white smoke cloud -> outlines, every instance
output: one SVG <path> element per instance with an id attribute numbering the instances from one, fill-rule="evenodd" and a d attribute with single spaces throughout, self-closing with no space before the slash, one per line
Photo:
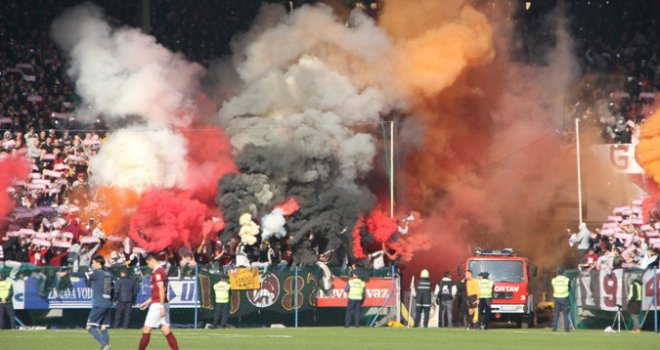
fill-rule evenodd
<path id="1" fill-rule="evenodd" d="M 104 20 L 102 10 L 92 4 L 85 4 L 71 9 L 57 19 L 52 25 L 52 34 L 55 41 L 70 57 L 69 73 L 75 80 L 77 93 L 82 97 L 86 113 L 80 113 L 81 118 L 87 115 L 95 118 L 98 113 L 107 120 L 118 120 L 134 114 L 147 120 L 179 126 L 188 124 L 192 121 L 189 116 L 194 112 L 191 100 L 192 93 L 197 89 L 198 80 L 205 70 L 197 64 L 188 62 L 180 55 L 172 53 L 156 42 L 155 38 L 132 28 L 113 28 Z"/>
<path id="2" fill-rule="evenodd" d="M 248 213 L 244 213 L 239 219 L 239 223 L 241 227 L 238 233 L 239 237 L 241 238 L 241 242 L 247 245 L 254 245 L 257 241 L 257 235 L 259 234 L 260 228 L 252 219 L 252 215 Z"/>
<path id="3" fill-rule="evenodd" d="M 387 86 L 388 77 L 386 73 L 394 48 L 389 38 L 370 18 L 358 11 L 354 12 L 352 26 L 348 27 L 337 18 L 328 6 L 304 6 L 287 16 L 283 16 L 280 11 L 271 6 L 263 8 L 252 30 L 236 40 L 233 45 L 234 63 L 241 79 L 248 84 L 260 79 L 271 71 L 285 69 L 303 55 L 311 53 L 327 62 L 332 62 L 335 68 L 352 74 L 351 78 L 356 82 L 366 78 L 369 83 L 379 82 L 381 86 Z"/>
<path id="4" fill-rule="evenodd" d="M 157 129 L 134 126 L 111 133 L 109 138 L 102 146 L 98 154 L 90 159 L 90 167 L 92 172 L 91 183 L 97 186 L 109 186 L 123 188 L 130 188 L 140 192 L 152 187 L 160 187 L 169 188 L 186 186 L 186 140 L 180 135 L 166 128 Z"/>
<path id="5" fill-rule="evenodd" d="M 284 227 L 286 220 L 284 216 L 284 210 L 275 208 L 271 213 L 264 216 L 261 220 L 262 240 L 267 240 L 273 237 L 278 238 L 282 238 L 286 236 L 286 231 Z"/>
<path id="6" fill-rule="evenodd" d="M 133 189 L 139 193 L 152 186 L 167 188 L 187 188 L 187 143 L 184 137 L 174 130 L 191 124 L 196 108 L 193 98 L 204 70 L 199 64 L 187 62 L 181 55 L 171 52 L 156 42 L 155 38 L 133 28 L 114 28 L 105 20 L 103 11 L 95 5 L 83 4 L 67 11 L 55 20 L 52 26 L 52 35 L 55 41 L 69 57 L 69 73 L 75 81 L 76 91 L 83 99 L 77 115 L 81 121 L 92 121 L 100 116 L 111 125 L 122 125 L 129 121 L 143 121 L 143 126 L 132 126 L 113 132 L 98 154 L 89 161 L 92 173 L 91 184 L 98 186 L 109 186 Z"/>

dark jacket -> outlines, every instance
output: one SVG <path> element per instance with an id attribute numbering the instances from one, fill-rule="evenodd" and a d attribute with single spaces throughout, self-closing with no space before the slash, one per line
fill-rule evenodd
<path id="1" fill-rule="evenodd" d="M 440 301 L 449 301 L 453 300 L 453 293 L 452 295 L 453 283 L 450 277 L 444 277 L 442 280 L 437 283 L 439 292 L 438 291 L 437 300 Z"/>
<path id="2" fill-rule="evenodd" d="M 135 303 L 137 292 L 137 286 L 134 280 L 129 277 L 125 277 L 123 278 L 119 278 L 115 283 L 114 302 L 128 302 Z"/>
<path id="3" fill-rule="evenodd" d="M 15 251 L 17 243 L 17 242 L 16 238 L 12 237 L 3 243 L 3 247 L 4 259 L 6 261 L 15 260 Z"/>
<path id="4" fill-rule="evenodd" d="M 415 298 L 417 306 L 426 307 L 430 307 L 432 304 L 432 300 L 431 298 L 432 294 L 431 287 L 431 283 L 429 279 L 423 278 L 418 281 L 416 285 L 416 296 Z"/>
<path id="5" fill-rule="evenodd" d="M 463 300 L 467 300 L 467 291 L 465 281 L 463 278 L 456 283 L 456 299 L 463 301 Z"/>
<path id="6" fill-rule="evenodd" d="M 24 262 L 26 263 L 30 261 L 29 258 L 29 245 L 25 245 L 21 246 L 19 243 L 16 248 L 15 257 L 15 261 L 20 262 Z"/>

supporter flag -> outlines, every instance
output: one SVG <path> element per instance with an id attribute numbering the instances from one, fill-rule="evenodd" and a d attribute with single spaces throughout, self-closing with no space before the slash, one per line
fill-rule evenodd
<path id="1" fill-rule="evenodd" d="M 236 269 L 232 269 L 228 271 L 229 275 L 229 280 L 232 290 L 253 290 L 260 289 L 260 276 L 259 269 L 253 268 L 238 268 Z"/>

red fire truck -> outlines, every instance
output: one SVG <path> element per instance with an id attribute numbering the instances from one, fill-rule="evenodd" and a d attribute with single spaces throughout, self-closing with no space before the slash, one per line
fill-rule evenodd
<path id="1" fill-rule="evenodd" d="M 466 262 L 458 266 L 458 272 L 461 277 L 466 269 L 470 269 L 476 278 L 483 272 L 489 272 L 489 277 L 494 283 L 494 290 L 492 304 L 493 321 L 506 321 L 515 322 L 518 327 L 526 327 L 533 328 L 535 324 L 535 308 L 534 297 L 531 291 L 531 278 L 536 277 L 537 268 L 529 263 L 526 258 L 516 256 L 512 249 L 492 250 L 485 250 L 477 249 L 474 256 L 468 258 Z"/>

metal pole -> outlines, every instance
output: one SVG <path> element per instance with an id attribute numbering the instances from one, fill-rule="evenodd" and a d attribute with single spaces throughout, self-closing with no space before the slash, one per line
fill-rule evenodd
<path id="1" fill-rule="evenodd" d="M 413 275 L 411 283 L 410 291 L 409 295 L 410 295 L 409 305 L 408 312 L 408 318 L 407 327 L 410 328 L 412 320 L 412 314 L 413 292 L 415 278 Z"/>
<path id="2" fill-rule="evenodd" d="M 141 25 L 143 32 L 148 33 L 151 31 L 151 1 L 149 0 L 142 0 L 141 17 Z"/>
<path id="3" fill-rule="evenodd" d="M 578 117 L 575 120 L 576 144 L 577 173 L 578 195 L 579 218 L 579 222 L 582 223 L 583 221 L 583 205 L 582 193 L 581 170 L 581 155 L 580 136 L 580 132 L 579 125 L 580 121 Z"/>
<path id="4" fill-rule="evenodd" d="M 575 293 L 576 293 L 577 285 L 579 282 L 576 278 L 570 282 L 573 285 L 572 288 L 569 288 L 569 309 L 570 311 L 568 316 L 569 322 L 569 326 L 572 325 L 573 329 L 577 330 L 577 303 L 575 302 L 576 298 Z"/>
<path id="5" fill-rule="evenodd" d="M 657 267 L 654 267 L 654 296 L 653 300 L 654 312 L 654 320 L 655 332 L 658 333 L 658 288 L 657 271 Z"/>
<path id="6" fill-rule="evenodd" d="M 195 299 L 194 318 L 194 329 L 198 329 L 198 318 L 199 298 L 199 291 L 198 280 L 199 282 L 198 275 L 198 267 L 199 266 L 195 265 L 195 296 L 194 301 Z"/>
<path id="7" fill-rule="evenodd" d="M 295 318 L 295 328 L 298 328 L 299 317 L 298 310 L 298 267 L 296 266 L 294 274 L 294 279 L 295 289 L 294 298 Z"/>
<path id="8" fill-rule="evenodd" d="M 395 272 L 395 268 L 392 264 L 390 267 L 391 271 L 390 270 L 392 277 L 392 292 L 394 297 L 392 307 L 392 311 L 396 314 L 398 310 L 398 292 L 396 282 Z M 398 314 L 397 317 L 398 319 Z"/>
<path id="9" fill-rule="evenodd" d="M 393 119 L 390 123 L 390 172 L 390 217 L 393 218 L 394 216 L 394 205 L 395 207 L 394 198 L 395 198 L 394 191 L 394 142 L 395 122 Z"/>
<path id="10" fill-rule="evenodd" d="M 396 301 L 397 323 L 401 323 L 401 297 L 400 299 L 401 293 L 401 282 L 400 277 L 401 276 L 397 275 L 397 286 L 396 284 L 397 291 L 396 289 L 397 295 Z"/>

